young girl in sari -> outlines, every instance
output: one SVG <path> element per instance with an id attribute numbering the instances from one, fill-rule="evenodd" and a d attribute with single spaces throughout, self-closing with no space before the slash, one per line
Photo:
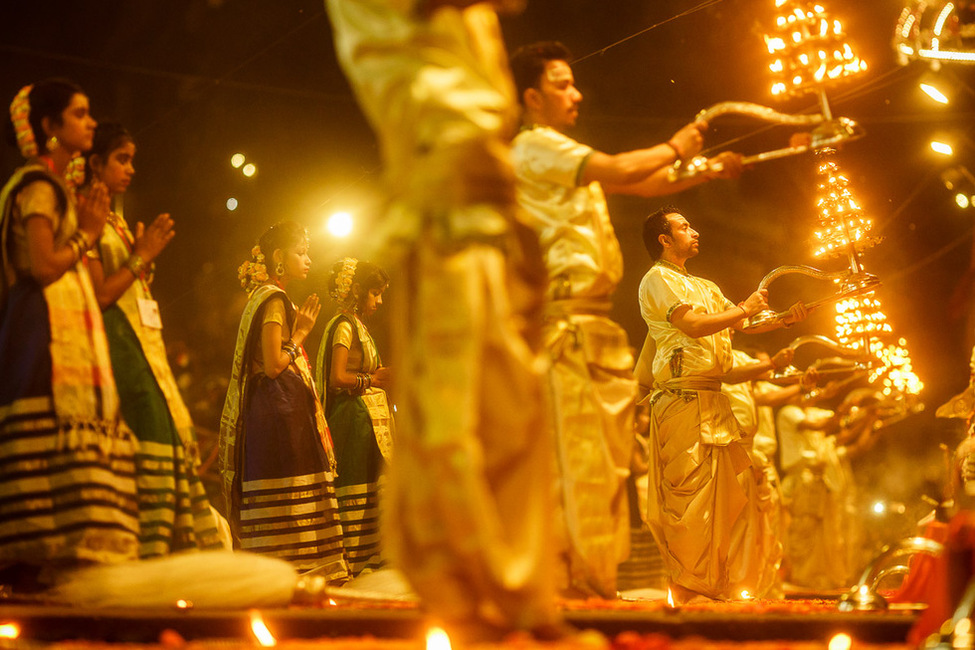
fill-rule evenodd
<path id="1" fill-rule="evenodd" d="M 380 475 L 392 452 L 392 421 L 385 391 L 390 379 L 389 369 L 382 366 L 375 343 L 361 318 L 371 316 L 382 303 L 382 296 L 389 283 L 388 274 L 375 264 L 344 258 L 334 265 L 328 286 L 330 295 L 338 305 L 338 312 L 326 327 L 316 364 L 316 380 L 336 447 L 338 470 L 336 489 L 344 532 L 345 550 L 353 575 L 381 567 L 378 509 Z"/>
<path id="2" fill-rule="evenodd" d="M 118 398 L 101 317 L 84 259 L 102 232 L 109 210 L 108 192 L 102 183 L 94 182 L 87 197 L 76 197 L 74 188 L 84 172 L 80 154 L 91 147 L 96 124 L 89 114 L 88 98 L 80 88 L 67 80 L 47 80 L 20 90 L 9 111 L 18 147 L 28 162 L 9 179 L 0 196 L 3 280 L 0 284 L 0 443 L 0 566 L 8 566 L 7 582 L 35 585 L 55 579 L 57 572 L 88 563 L 114 563 L 136 558 L 139 528 L 134 477 L 135 438 L 118 418 Z"/>
<path id="3" fill-rule="evenodd" d="M 215 519 L 196 469 L 199 457 L 193 425 L 169 365 L 162 336 L 162 322 L 150 289 L 154 273 L 154 261 L 174 236 L 173 221 L 168 214 L 161 214 L 147 227 L 137 222 L 134 235 L 123 217 L 112 211 L 98 244 L 90 253 L 89 269 L 97 301 L 102 309 L 112 366 L 119 390 L 120 407 L 124 419 L 139 439 L 139 452 L 136 456 L 140 522 L 140 556 L 146 558 L 189 549 L 222 547 Z M 125 194 L 134 173 L 135 143 L 126 129 L 116 122 L 99 124 L 88 159 L 89 178 L 104 183 L 112 199 Z"/>
<path id="4" fill-rule="evenodd" d="M 336 462 L 330 435 L 302 344 L 316 321 L 320 308 L 318 297 L 312 293 L 298 310 L 285 291 L 292 279 L 306 279 L 310 266 L 306 229 L 293 222 L 281 222 L 266 231 L 238 271 L 243 287 L 251 293 L 239 327 L 232 375 L 221 419 L 220 443 L 221 469 L 235 547 L 288 559 L 300 569 L 312 570 L 334 582 L 343 582 L 348 576 L 334 486 Z"/>

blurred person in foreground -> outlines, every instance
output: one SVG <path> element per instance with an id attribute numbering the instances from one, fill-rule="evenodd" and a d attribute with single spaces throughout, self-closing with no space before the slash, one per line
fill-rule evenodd
<path id="1" fill-rule="evenodd" d="M 428 609 L 462 640 L 495 638 L 513 629 L 529 630 L 541 638 L 563 633 L 555 610 L 551 550 L 551 446 L 544 408 L 538 310 L 544 278 L 534 238 L 518 220 L 508 145 L 517 125 L 514 95 L 496 11 L 518 9 L 519 3 L 418 0 L 326 0 L 338 57 L 382 148 L 389 204 L 382 232 L 376 237 L 401 289 L 390 299 L 393 329 L 392 364 L 400 378 L 393 395 L 398 408 L 396 455 L 390 469 L 383 528 L 391 563 L 403 572 Z"/>

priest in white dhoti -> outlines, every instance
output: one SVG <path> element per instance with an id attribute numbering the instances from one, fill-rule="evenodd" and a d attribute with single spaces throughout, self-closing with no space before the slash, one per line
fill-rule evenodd
<path id="1" fill-rule="evenodd" d="M 633 441 L 633 419 L 637 386 L 632 372 L 633 359 L 625 331 L 609 317 L 612 295 L 623 274 L 622 253 L 611 222 L 603 190 L 648 195 L 670 193 L 707 180 L 707 176 L 672 183 L 667 177 L 668 167 L 679 158 L 698 153 L 704 123 L 691 123 L 675 133 L 667 144 L 610 156 L 568 137 L 564 132 L 574 125 L 582 95 L 575 86 L 568 49 L 556 42 L 527 45 L 512 54 L 512 68 L 524 112 L 522 131 L 514 138 L 512 154 L 517 181 L 517 196 L 529 225 L 537 232 L 548 276 L 545 316 L 544 340 L 552 361 L 550 377 L 554 409 L 560 511 L 555 520 L 559 585 L 564 595 L 616 597 L 617 565 L 627 557 L 629 548 L 629 515 L 626 488 Z M 724 153 L 724 176 L 734 176 L 742 170 L 736 154 Z"/>
<path id="2" fill-rule="evenodd" d="M 735 368 L 730 331 L 767 307 L 766 291 L 755 291 L 738 305 L 726 298 L 714 282 L 688 274 L 684 264 L 698 253 L 699 235 L 677 209 L 668 207 L 651 214 L 644 226 L 644 241 L 654 263 L 640 285 L 640 307 L 654 345 L 649 482 L 648 521 L 665 561 L 674 599 L 685 602 L 700 596 L 716 599 L 731 599 L 754 594 L 761 578 L 757 574 L 759 550 L 747 540 L 749 499 L 757 494 L 756 472 L 742 439 L 746 436 L 734 416 L 729 399 L 721 390 L 722 383 L 739 381 L 742 368 Z M 806 308 L 798 302 L 783 321 L 765 327 L 772 328 L 805 319 Z"/>

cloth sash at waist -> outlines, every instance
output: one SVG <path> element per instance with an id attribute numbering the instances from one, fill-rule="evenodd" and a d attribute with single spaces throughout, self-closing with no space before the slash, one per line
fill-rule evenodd
<path id="1" fill-rule="evenodd" d="M 557 319 L 573 315 L 585 315 L 608 316 L 612 307 L 612 303 L 610 299 L 580 298 L 573 299 L 562 299 L 547 301 L 544 314 L 546 318 Z"/>
<path id="2" fill-rule="evenodd" d="M 722 383 L 719 378 L 698 376 L 688 376 L 686 377 L 679 377 L 656 383 L 655 388 L 660 392 L 665 392 L 677 395 L 681 395 L 687 393 L 696 393 L 702 391 L 720 391 Z"/>
<path id="3" fill-rule="evenodd" d="M 729 398 L 721 390 L 721 380 L 711 377 L 690 376 L 671 379 L 657 384 L 649 399 L 654 414 L 651 418 L 651 425 L 655 427 L 664 427 L 668 418 L 667 410 L 674 402 L 656 404 L 665 396 L 679 398 L 677 402 L 696 402 L 697 408 L 692 420 L 699 425 L 699 440 L 702 444 L 725 446 L 742 438 L 742 431 L 733 414 Z M 684 412 L 685 417 L 690 414 Z"/>

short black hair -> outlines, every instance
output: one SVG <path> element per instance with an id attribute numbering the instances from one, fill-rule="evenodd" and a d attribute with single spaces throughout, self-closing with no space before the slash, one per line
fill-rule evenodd
<path id="1" fill-rule="evenodd" d="M 666 216 L 672 214 L 684 215 L 679 209 L 673 206 L 664 206 L 654 212 L 647 217 L 644 223 L 643 230 L 643 238 L 645 246 L 651 258 L 655 261 L 659 260 L 663 251 L 663 247 L 659 240 L 659 235 L 672 235 L 670 221 Z"/>
<path id="2" fill-rule="evenodd" d="M 519 103 L 523 103 L 524 92 L 530 88 L 538 88 L 547 61 L 560 60 L 569 61 L 572 57 L 570 50 L 562 43 L 555 41 L 542 41 L 519 47 L 510 58 L 510 65 L 516 87 Z"/>

